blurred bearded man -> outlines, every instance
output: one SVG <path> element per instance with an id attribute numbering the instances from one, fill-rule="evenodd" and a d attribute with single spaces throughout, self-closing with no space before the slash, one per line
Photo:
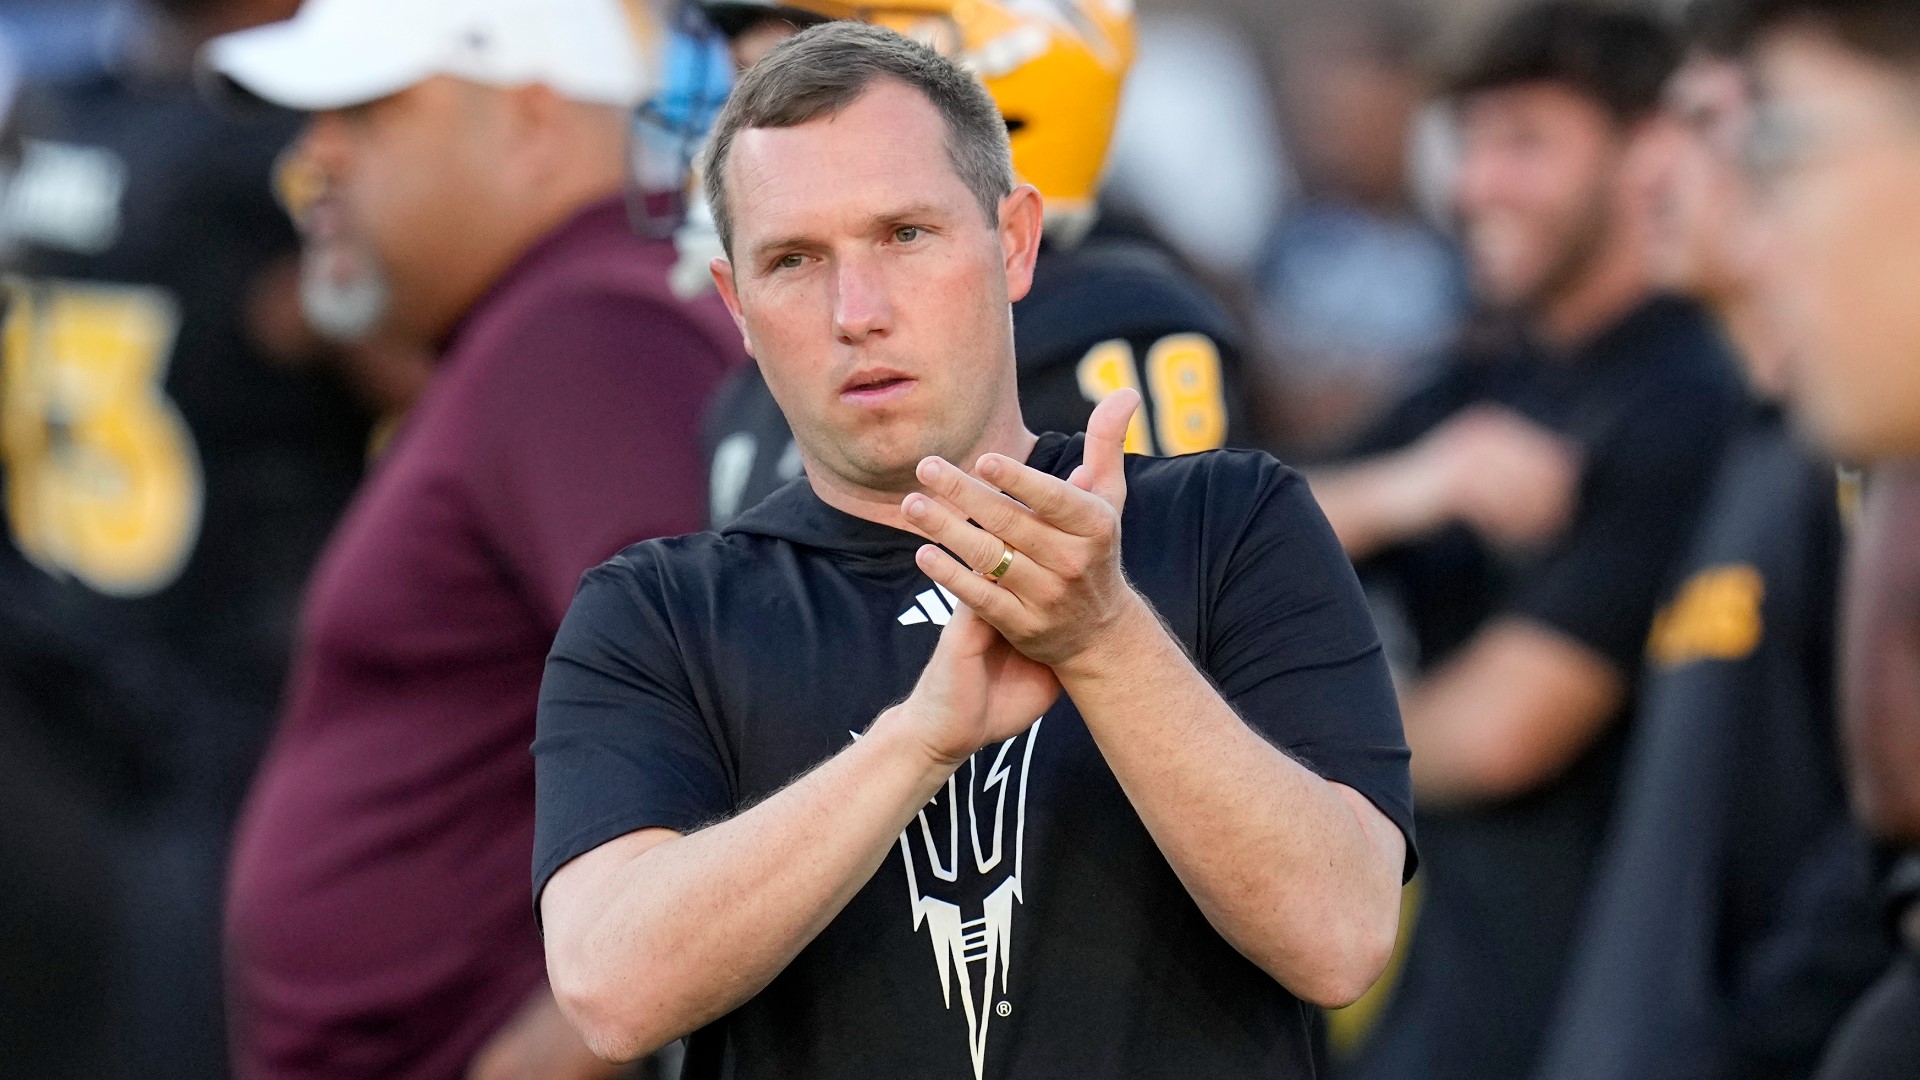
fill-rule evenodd
<path id="1" fill-rule="evenodd" d="M 1534 1066 L 1608 817 L 1646 633 L 1669 564 L 1683 549 L 1740 395 L 1719 334 L 1695 306 L 1660 292 L 1649 268 L 1655 186 L 1668 153 L 1655 112 L 1678 57 L 1678 45 L 1653 17 L 1577 1 L 1525 7 L 1500 24 L 1451 81 L 1463 152 L 1455 199 L 1481 304 L 1518 329 L 1519 344 L 1463 346 L 1436 382 L 1407 399 L 1362 441 L 1351 464 L 1313 477 L 1316 492 L 1389 623 L 1404 626 L 1401 693 L 1429 869 L 1404 971 L 1383 1017 L 1361 1049 L 1355 1075 L 1371 1080 L 1524 1080 Z"/>
<path id="2" fill-rule="evenodd" d="M 666 288 L 671 246 L 634 235 L 625 204 L 628 117 L 649 81 L 617 0 L 310 0 L 292 20 L 216 40 L 207 57 L 216 70 L 262 98 L 313 114 L 296 151 L 320 183 L 305 216 L 323 247 L 307 279 L 308 301 L 338 335 L 432 344 L 440 354 L 435 374 L 330 543 L 307 599 L 300 652 L 281 728 L 249 801 L 236 842 L 227 919 L 236 1072 L 249 1080 L 428 1080 L 609 1075 L 561 1018 L 543 978 L 539 940 L 524 897 L 532 828 L 534 711 L 542 662 L 582 572 L 632 541 L 696 528 L 704 519 L 696 417 L 738 347 L 721 307 L 685 307 Z"/>

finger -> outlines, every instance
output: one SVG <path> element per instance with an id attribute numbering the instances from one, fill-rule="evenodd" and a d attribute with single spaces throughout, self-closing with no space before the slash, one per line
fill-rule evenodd
<path id="1" fill-rule="evenodd" d="M 1078 536 L 1097 535 L 1109 526 L 1112 510 L 1103 500 L 1090 496 L 1085 488 L 1032 468 L 1002 455 L 988 454 L 981 457 L 976 467 L 985 479 L 1025 506 L 1039 521 Z M 1017 541 L 1014 546 L 1023 550 L 1029 549 Z"/>
<path id="2" fill-rule="evenodd" d="M 930 456 L 920 462 L 915 473 L 927 493 L 974 524 L 1018 550 L 1037 553 L 1052 546 L 1058 538 L 1056 528 L 1051 527 L 1030 509 L 944 459 Z M 1000 553 L 997 547 L 993 553 L 996 559 Z"/>
<path id="3" fill-rule="evenodd" d="M 1105 499 L 1117 510 L 1122 508 L 1125 496 L 1124 455 L 1125 436 L 1132 417 L 1141 404 L 1138 392 L 1130 388 L 1123 388 L 1110 394 L 1097 404 L 1089 420 L 1084 445 L 1084 465 L 1088 470 L 1089 490 Z"/>
<path id="4" fill-rule="evenodd" d="M 968 522 L 951 508 L 925 493 L 913 493 L 902 500 L 902 510 L 910 524 L 923 535 L 948 549 L 975 572 L 983 574 L 995 568 L 1010 546 L 1001 539 Z"/>
<path id="5" fill-rule="evenodd" d="M 915 552 L 916 564 L 929 578 L 949 591 L 963 604 L 996 629 L 1005 630 L 1024 615 L 1024 607 L 1013 593 L 994 584 L 965 567 L 950 554 L 933 545 L 924 545 Z"/>

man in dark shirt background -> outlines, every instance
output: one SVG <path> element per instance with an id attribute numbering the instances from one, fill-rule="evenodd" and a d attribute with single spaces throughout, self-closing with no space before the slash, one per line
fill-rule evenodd
<path id="1" fill-rule="evenodd" d="M 609 1074 L 559 1018 L 547 989 L 523 876 L 531 847 L 533 711 L 543 659 L 581 573 L 630 542 L 699 527 L 704 515 L 696 426 L 700 408 L 739 347 L 721 307 L 687 308 L 666 289 L 671 247 L 633 233 L 625 200 L 629 114 L 648 84 L 631 25 L 617 0 L 440 0 L 394 5 L 384 0 L 311 0 L 292 21 L 216 40 L 207 57 L 217 70 L 269 101 L 313 112 L 297 151 L 323 187 L 312 207 L 336 244 L 370 251 L 361 321 L 368 333 L 435 346 L 439 366 L 330 542 L 308 595 L 289 703 L 236 837 L 227 923 L 236 1070 L 250 1080 L 436 1080 L 502 1076 L 587 1077 Z"/>
<path id="2" fill-rule="evenodd" d="M 1314 478 L 1316 495 L 1391 620 L 1409 627 L 1401 692 L 1428 866 L 1405 967 L 1386 1010 L 1353 1068 L 1368 1080 L 1517 1080 L 1528 1075 L 1549 1016 L 1611 801 L 1620 736 L 1659 586 L 1689 530 L 1740 396 L 1718 333 L 1692 305 L 1656 294 L 1647 258 L 1652 196 L 1664 149 L 1654 114 L 1679 48 L 1653 17 L 1570 1 L 1529 7 L 1507 18 L 1452 80 L 1463 145 L 1455 202 L 1482 303 L 1518 322 L 1525 340 L 1506 348 L 1462 348 L 1435 383 L 1403 402 L 1361 446 L 1356 462 Z"/>
<path id="3" fill-rule="evenodd" d="M 1693 543 L 1661 600 L 1652 630 L 1616 819 L 1595 882 L 1553 1033 L 1537 1074 L 1543 1080 L 1644 1080 L 1649 1077 L 1787 1079 L 1809 1076 L 1838 1019 L 1888 961 L 1888 946 L 1876 913 L 1869 845 L 1848 814 L 1834 713 L 1835 609 L 1841 549 L 1840 493 L 1833 464 L 1799 446 L 1784 418 L 1786 341 L 1755 280 L 1754 197 L 1742 157 L 1752 113 L 1750 82 L 1732 52 L 1726 4 L 1714 1 L 1691 13 L 1691 54 L 1668 88 L 1667 115 L 1675 154 L 1664 188 L 1657 260 L 1664 283 L 1707 304 L 1736 346 L 1754 399 L 1728 447 Z"/>
<path id="4" fill-rule="evenodd" d="M 1384 969 L 1410 860 L 1408 781 L 1388 674 L 1353 573 L 1300 478 L 1261 453 L 1218 451 L 1155 459 L 1122 453 L 1138 393 L 1122 388 L 1097 406 L 1084 438 L 1028 432 L 1020 412 L 1010 306 L 1029 285 L 1042 229 L 1038 192 L 1014 182 L 1003 117 L 975 79 L 928 48 L 886 30 L 839 21 L 782 42 L 743 77 L 716 124 L 706 182 L 725 251 L 712 273 L 798 438 L 808 469 L 725 531 L 640 543 L 587 577 L 556 642 L 541 693 L 535 887 L 556 995 L 599 1051 L 623 1059 L 690 1032 L 689 1073 L 701 1077 L 1311 1077 L 1308 1003 L 1351 1002 Z"/>
<path id="5" fill-rule="evenodd" d="M 1046 47 L 976 65 L 1008 124 L 1016 173 L 1047 199 L 1047 229 L 1031 292 L 1013 308 L 1023 412 L 1037 431 L 1082 431 L 1095 402 L 1124 385 L 1141 390 L 1145 404 L 1128 435 L 1128 452 L 1176 455 L 1229 445 L 1241 424 L 1240 333 L 1225 309 L 1162 248 L 1098 220 L 1097 190 L 1133 49 L 1133 16 L 1101 0 L 1070 0 L 1073 19 L 1018 4 L 959 2 L 854 5 L 835 0 L 705 0 L 703 9 L 734 38 L 740 59 L 802 25 L 830 18 L 856 18 L 911 35 L 950 19 L 955 31 L 938 40 L 958 59 L 973 64 L 1016 35 L 1045 35 Z M 726 382 L 709 411 L 707 441 L 712 484 L 711 519 L 717 528 L 800 474 L 800 459 L 787 424 L 756 366 L 746 365 Z"/>
<path id="6" fill-rule="evenodd" d="M 300 594 L 320 548 L 362 474 L 369 421 L 297 307 L 294 233 L 271 195 L 271 163 L 296 130 L 293 115 L 272 111 L 238 119 L 212 108 L 195 90 L 192 59 L 199 42 L 231 28 L 286 17 L 290 0 L 170 0 L 125 4 L 95 68 L 29 86 L 13 111 L 19 153 L 0 207 L 10 266 L 0 373 L 0 472 L 5 489 L 0 663 L 15 693 L 8 718 L 51 744 L 38 785 L 72 784 L 110 845 L 115 888 L 97 899 L 116 911 L 115 965 L 98 1001 L 126 1065 L 139 1075 L 217 1076 L 225 1069 L 219 974 L 219 899 L 231 825 L 279 705 Z M 72 857 L 81 868 L 107 853 L 80 849 Z"/>

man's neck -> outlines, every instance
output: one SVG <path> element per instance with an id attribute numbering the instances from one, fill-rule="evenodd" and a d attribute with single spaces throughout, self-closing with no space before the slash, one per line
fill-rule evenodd
<path id="1" fill-rule="evenodd" d="M 490 235 L 475 229 L 463 242 L 448 237 L 448 246 L 455 251 L 446 261 L 449 267 L 469 267 L 464 275 L 449 272 L 442 277 L 443 298 L 434 309 L 442 314 L 430 327 L 425 339 L 439 343 L 436 347 L 443 350 L 473 310 L 502 280 L 512 273 L 531 252 L 556 231 L 595 204 L 620 192 L 620 185 L 616 182 L 598 188 L 585 187 L 564 197 L 548 199 L 509 218 L 511 226 Z"/>
<path id="2" fill-rule="evenodd" d="M 1772 327 L 1773 321 L 1763 307 L 1757 290 L 1745 289 L 1740 291 L 1712 298 L 1707 303 L 1738 355 L 1749 386 L 1756 396 L 1770 402 L 1780 402 L 1785 390 L 1785 351 Z"/>
<path id="3" fill-rule="evenodd" d="M 1646 252 L 1636 238 L 1620 237 L 1595 259 L 1587 272 L 1540 306 L 1533 323 L 1540 339 L 1558 354 L 1570 353 L 1594 339 L 1646 299 L 1652 291 Z"/>
<path id="4" fill-rule="evenodd" d="M 908 494 L 923 490 L 917 482 L 898 486 L 870 487 L 845 478 L 822 466 L 803 450 L 808 481 L 817 497 L 830 506 L 850 515 L 908 532 L 919 532 L 907 523 L 901 503 Z M 1023 463 L 1030 456 L 1039 439 L 1016 416 L 1013 424 L 951 463 L 970 472 L 981 455 L 994 452 Z"/>

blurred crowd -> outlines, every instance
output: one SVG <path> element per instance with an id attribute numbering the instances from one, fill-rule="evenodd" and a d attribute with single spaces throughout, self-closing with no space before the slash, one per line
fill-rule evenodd
<path id="1" fill-rule="evenodd" d="M 1032 294 L 1014 307 L 1023 407 L 1033 430 L 1079 430 L 1100 396 L 1131 385 L 1146 399 L 1126 447 L 1159 455 L 1255 446 L 1302 470 L 1359 573 L 1396 677 L 1416 788 L 1420 874 L 1407 889 L 1399 952 L 1380 986 L 1324 1023 L 1326 1074 L 1360 1080 L 1920 1077 L 1920 344 L 1920 0 L 1477 0 L 879 0 L 3 0 L 0 13 L 0 1001 L 0 1077 L 547 1078 L 677 1075 L 674 1051 L 623 1066 L 594 1059 L 553 1002 L 529 894 L 535 698 L 547 652 L 581 573 L 637 540 L 721 526 L 803 470 L 789 431 L 708 273 L 721 246 L 698 180 L 701 140 L 737 69 L 812 22 L 861 17 L 964 57 L 1002 109 L 1020 176 L 1046 197 L 1046 236 Z"/>

